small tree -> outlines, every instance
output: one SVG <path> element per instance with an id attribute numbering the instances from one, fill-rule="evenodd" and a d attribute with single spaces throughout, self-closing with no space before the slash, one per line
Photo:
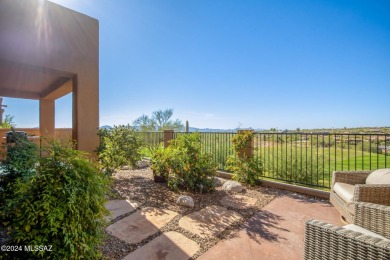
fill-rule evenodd
<path id="1" fill-rule="evenodd" d="M 184 129 L 184 125 L 182 123 L 179 119 L 173 120 L 171 120 L 171 119 L 173 115 L 173 109 L 166 109 L 164 110 L 158 110 L 153 112 L 151 117 L 146 116 L 148 115 L 143 115 L 135 120 L 134 119 L 133 125 L 140 128 L 141 131 L 161 131 L 170 129 L 178 131 L 180 131 Z"/>
<path id="2" fill-rule="evenodd" d="M 116 169 L 123 166 L 128 165 L 135 168 L 138 161 L 142 159 L 141 151 L 142 143 L 141 139 L 134 133 L 135 130 L 131 126 L 127 125 L 127 126 L 122 125 L 120 126 L 115 126 L 110 129 L 100 129 L 98 133 L 100 137 L 100 144 L 98 148 L 98 152 L 100 164 L 102 169 L 106 174 L 111 175 L 114 171 Z"/>

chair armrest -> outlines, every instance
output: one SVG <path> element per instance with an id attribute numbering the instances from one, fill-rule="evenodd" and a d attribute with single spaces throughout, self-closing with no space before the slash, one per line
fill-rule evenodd
<path id="1" fill-rule="evenodd" d="M 339 227 L 316 220 L 310 220 L 306 222 L 305 228 L 304 249 L 304 260 L 315 259 L 345 259 L 345 255 L 349 257 L 348 259 L 389 259 L 390 255 L 390 242 L 379 238 L 375 238 L 364 234 Z"/>
<path id="2" fill-rule="evenodd" d="M 304 260 L 321 259 L 325 259 L 325 257 L 329 257 L 326 259 L 331 259 L 330 256 L 332 253 L 331 251 L 335 250 L 334 246 L 336 241 L 337 236 L 336 232 L 342 229 L 342 228 L 321 221 L 315 220 L 308 220 L 305 224 L 304 249 Z"/>
<path id="3" fill-rule="evenodd" d="M 355 202 L 366 202 L 390 206 L 390 184 L 357 184 L 355 186 L 353 200 Z"/>
<path id="4" fill-rule="evenodd" d="M 390 206 L 369 203 L 363 202 L 359 202 L 355 204 L 355 213 L 354 224 L 360 226 L 373 232 L 381 235 L 389 239 L 390 239 Z"/>
<path id="5" fill-rule="evenodd" d="M 365 184 L 366 179 L 368 176 L 372 171 L 334 171 L 332 177 L 332 189 L 333 191 L 333 187 L 336 182 L 340 182 L 349 184 L 353 185 L 358 184 Z"/>

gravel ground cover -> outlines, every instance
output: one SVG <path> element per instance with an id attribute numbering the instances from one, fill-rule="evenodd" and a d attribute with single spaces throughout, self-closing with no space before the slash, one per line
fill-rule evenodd
<path id="1" fill-rule="evenodd" d="M 133 170 L 123 170 L 116 172 L 113 176 L 114 183 L 112 199 L 127 199 L 141 203 L 141 208 L 150 206 L 167 209 L 178 212 L 180 214 L 162 228 L 155 234 L 136 244 L 128 244 L 106 233 L 105 241 L 102 247 L 103 255 L 103 259 L 121 259 L 133 251 L 147 243 L 164 232 L 171 231 L 176 231 L 196 242 L 200 245 L 200 249 L 191 259 L 196 259 L 202 254 L 222 239 L 226 238 L 235 230 L 239 229 L 241 225 L 277 196 L 287 192 L 261 186 L 253 187 L 244 187 L 244 191 L 239 194 L 258 199 L 254 207 L 243 209 L 239 209 L 227 208 L 237 212 L 242 215 L 243 219 L 229 226 L 226 230 L 216 237 L 210 238 L 202 238 L 185 230 L 178 225 L 179 219 L 186 215 L 202 209 L 208 206 L 213 205 L 221 206 L 220 201 L 227 193 L 218 186 L 214 192 L 201 194 L 183 191 L 178 192 L 174 192 L 168 189 L 166 183 L 155 183 L 153 180 L 153 175 L 150 168 Z M 190 195 L 194 200 L 195 205 L 192 209 L 177 205 L 176 201 L 180 195 Z M 115 222 L 135 212 L 135 211 L 115 218 L 111 223 Z"/>

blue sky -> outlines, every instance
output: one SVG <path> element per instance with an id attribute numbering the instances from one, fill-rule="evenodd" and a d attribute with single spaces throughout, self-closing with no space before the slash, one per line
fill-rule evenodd
<path id="1" fill-rule="evenodd" d="M 54 0 L 62 5 L 98 19 L 100 24 L 100 125 L 128 124 L 139 116 L 159 109 L 174 108 L 174 118 L 189 121 L 190 126 L 205 128 L 232 128 L 241 127 L 290 129 L 301 128 L 332 128 L 368 126 L 390 126 L 390 1 L 296 0 L 240 1 L 214 0 Z M 7 99 L 3 102 L 9 106 L 4 113 L 14 115 L 18 127 L 38 127 L 38 101 Z M 71 96 L 57 100 L 56 127 L 71 127 Z"/>

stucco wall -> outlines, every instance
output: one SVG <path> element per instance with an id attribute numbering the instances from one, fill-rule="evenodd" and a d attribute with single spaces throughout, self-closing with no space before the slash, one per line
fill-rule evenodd
<path id="1" fill-rule="evenodd" d="M 95 19 L 48 1 L 44 0 L 0 0 L 0 61 L 4 64 L 15 64 L 23 69 L 23 73 L 15 74 L 21 77 L 27 72 L 41 74 L 50 73 L 59 79 L 69 79 L 65 84 L 58 86 L 52 84 L 39 93 L 34 93 L 34 86 L 28 86 L 29 81 L 23 86 L 0 86 L 0 96 L 39 99 L 43 107 L 40 117 L 42 118 L 40 127 L 47 128 L 52 135 L 54 127 L 54 120 L 52 116 L 46 116 L 53 114 L 53 109 L 48 106 L 44 106 L 47 102 L 65 94 L 68 90 L 73 92 L 73 126 L 72 136 L 77 142 L 78 149 L 90 152 L 95 150 L 99 141 L 97 134 L 99 123 L 99 22 Z M 34 83 L 36 88 L 42 88 L 39 81 Z M 23 82 L 20 80 L 15 80 L 11 82 Z"/>
<path id="2" fill-rule="evenodd" d="M 28 136 L 28 140 L 32 141 L 38 145 L 40 145 L 41 141 L 40 136 L 41 138 L 41 134 L 40 129 L 36 128 L 16 128 L 15 131 L 22 131 L 27 133 L 29 137 Z M 55 138 L 61 139 L 64 140 L 71 140 L 72 130 L 71 128 L 56 128 L 54 132 L 55 134 Z M 0 149 L 0 158 L 4 158 L 4 155 L 6 151 L 5 144 L 6 146 L 6 133 L 12 130 L 10 129 L 0 129 L 1 146 Z"/>

